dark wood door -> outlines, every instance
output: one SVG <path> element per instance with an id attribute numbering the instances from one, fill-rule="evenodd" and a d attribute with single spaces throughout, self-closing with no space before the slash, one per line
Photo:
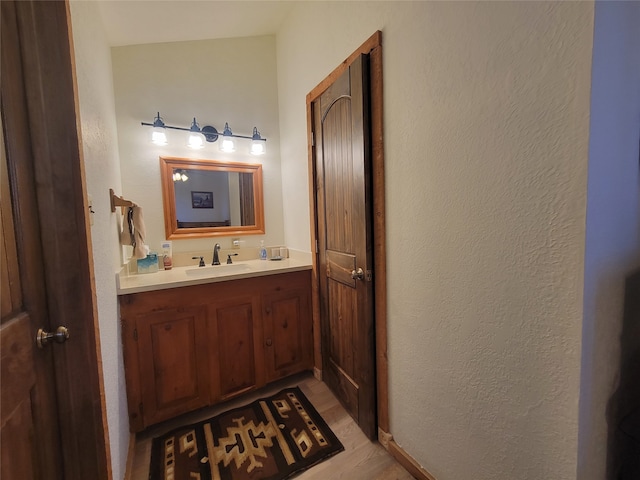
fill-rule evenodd
<path id="1" fill-rule="evenodd" d="M 2 184 L 1 199 L 2 229 L 0 321 L 1 359 L 1 478 L 6 479 L 107 479 L 109 475 L 103 397 L 100 386 L 100 374 L 90 254 L 90 239 L 86 224 L 82 166 L 77 128 L 68 11 L 65 2 L 25 2 L 0 1 L 1 39 L 0 101 L 2 118 Z M 39 327 L 53 333 L 63 323 L 71 333 L 71 340 L 63 344 L 54 343 L 38 349 L 35 340 Z"/>
<path id="2" fill-rule="evenodd" d="M 38 281 L 37 271 L 32 264 L 18 261 L 18 254 L 31 246 L 17 246 L 16 237 L 22 232 L 16 231 L 9 180 L 4 134 L 0 141 L 2 148 L 0 207 L 2 221 L 0 226 L 2 238 L 0 264 L 1 280 L 0 360 L 1 374 L 0 380 L 1 390 L 1 459 L 0 478 L 15 479 L 49 478 L 54 479 L 62 478 L 58 437 L 59 433 L 55 400 L 55 386 L 52 381 L 54 373 L 51 350 L 35 352 L 33 324 L 44 325 L 48 324 L 45 296 L 46 292 L 42 280 Z M 53 467 L 46 470 L 46 478 L 37 458 L 46 459 Z"/>
<path id="3" fill-rule="evenodd" d="M 368 55 L 360 55 L 326 90 L 313 104 L 316 161 L 317 229 L 320 281 L 320 308 L 322 331 L 323 377 L 369 438 L 376 437 L 375 370 L 375 348 L 374 337 L 371 202 Z"/>
<path id="4" fill-rule="evenodd" d="M 144 426 L 150 425 L 207 405 L 211 402 L 208 381 L 209 371 L 206 311 L 206 307 L 201 306 L 149 312 L 136 318 L 136 328 L 140 376 L 143 380 L 141 395 L 143 407 Z"/>

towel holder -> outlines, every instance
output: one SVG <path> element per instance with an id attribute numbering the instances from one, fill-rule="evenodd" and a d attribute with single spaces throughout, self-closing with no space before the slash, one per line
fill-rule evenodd
<path id="1" fill-rule="evenodd" d="M 124 207 L 131 207 L 134 205 L 132 201 L 127 200 L 122 197 L 115 194 L 113 189 L 110 188 L 109 191 L 110 196 L 111 212 L 115 212 L 117 205 L 121 207 L 122 214 L 124 215 Z"/>

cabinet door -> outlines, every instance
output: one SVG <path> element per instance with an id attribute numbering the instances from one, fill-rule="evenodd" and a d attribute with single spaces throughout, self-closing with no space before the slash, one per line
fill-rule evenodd
<path id="1" fill-rule="evenodd" d="M 139 315 L 136 320 L 139 368 L 140 366 L 142 413 L 145 427 L 149 425 L 210 404 L 210 395 L 208 381 L 208 367 L 206 328 L 206 307 L 200 306 L 157 311 Z"/>
<path id="2" fill-rule="evenodd" d="M 265 347 L 265 359 L 267 382 L 301 371 L 312 368 L 312 337 L 310 299 L 309 290 L 305 288 L 285 288 L 277 292 L 265 294 L 263 300 L 264 335 Z"/>
<path id="3" fill-rule="evenodd" d="M 261 361 L 255 361 L 262 358 L 262 347 L 261 342 L 262 334 L 259 316 L 259 295 L 249 295 L 238 297 L 232 297 L 209 305 L 209 334 L 211 341 L 210 357 L 212 366 L 211 381 L 214 401 L 224 400 L 264 385 L 264 367 Z"/>

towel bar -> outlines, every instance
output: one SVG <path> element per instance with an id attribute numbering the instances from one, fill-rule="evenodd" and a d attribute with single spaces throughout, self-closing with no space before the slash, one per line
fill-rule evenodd
<path id="1" fill-rule="evenodd" d="M 109 191 L 110 196 L 111 212 L 115 212 L 117 206 L 123 207 L 121 209 L 123 216 L 125 207 L 130 207 L 134 205 L 131 201 L 127 200 L 122 197 L 118 196 L 114 192 L 114 190 L 110 188 Z"/>

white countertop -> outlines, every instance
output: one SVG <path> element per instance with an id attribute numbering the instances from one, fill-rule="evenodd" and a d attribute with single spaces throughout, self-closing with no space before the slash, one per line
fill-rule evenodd
<path id="1" fill-rule="evenodd" d="M 279 260 L 252 260 L 235 262 L 231 265 L 224 264 L 217 266 L 208 265 L 204 267 L 193 265 L 186 267 L 175 267 L 170 270 L 161 270 L 155 273 L 137 274 L 128 274 L 125 269 L 116 274 L 117 295 L 121 295 L 195 285 L 241 279 L 297 271 L 308 270 L 312 268 L 311 254 L 306 255 L 297 255 L 290 258 Z"/>

